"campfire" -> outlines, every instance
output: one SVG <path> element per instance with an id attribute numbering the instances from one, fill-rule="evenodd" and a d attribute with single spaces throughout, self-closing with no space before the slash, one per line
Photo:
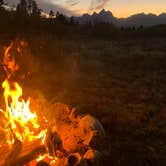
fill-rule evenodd
<path id="1" fill-rule="evenodd" d="M 47 119 L 38 115 L 35 111 L 31 110 L 30 105 L 31 99 L 23 100 L 23 91 L 20 85 L 12 78 L 14 73 L 19 70 L 19 66 L 16 61 L 15 57 L 12 53 L 12 49 L 17 46 L 17 53 L 20 54 L 21 48 L 24 44 L 23 40 L 16 43 L 13 42 L 7 47 L 4 53 L 3 66 L 6 73 L 6 79 L 2 83 L 3 93 L 4 97 L 5 109 L 0 109 L 0 166 L 22 166 L 49 165 L 53 166 L 74 165 L 102 165 L 103 158 L 107 153 L 107 144 L 105 140 L 105 132 L 100 122 L 90 115 L 79 115 L 75 109 L 69 109 L 66 105 L 59 103 L 53 103 L 50 108 L 55 112 L 55 116 L 51 119 Z"/>

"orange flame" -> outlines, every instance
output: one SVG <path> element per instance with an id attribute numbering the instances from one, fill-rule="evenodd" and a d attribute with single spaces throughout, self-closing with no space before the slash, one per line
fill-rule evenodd
<path id="1" fill-rule="evenodd" d="M 5 66 L 4 68 L 7 74 L 7 79 L 2 83 L 2 87 L 4 90 L 4 96 L 6 108 L 5 111 L 4 111 L 0 109 L 0 113 L 4 114 L 4 118 L 2 119 L 4 126 L 0 128 L 4 129 L 6 136 L 6 142 L 7 142 L 9 146 L 13 145 L 16 140 L 16 139 L 24 143 L 30 142 L 37 139 L 41 141 L 41 144 L 45 144 L 47 129 L 42 129 L 39 123 L 37 114 L 30 111 L 30 98 L 26 101 L 24 101 L 22 97 L 23 93 L 21 86 L 16 82 L 11 82 L 10 79 L 13 73 L 17 71 L 19 68 L 18 64 L 16 64 L 15 58 L 11 51 L 15 43 L 11 43 L 7 48 L 5 51 L 3 62 Z M 51 163 L 55 163 L 58 159 L 57 157 L 49 156 L 48 152 L 47 154 L 40 156 L 36 160 L 36 162 L 41 160 L 44 159 L 49 159 Z M 21 50 L 20 46 L 24 45 L 24 42 L 20 42 L 20 44 L 17 48 L 17 52 L 20 54 Z"/>
<path id="2" fill-rule="evenodd" d="M 13 41 L 7 48 L 5 51 L 4 58 L 3 57 L 3 62 L 5 66 L 4 68 L 7 74 L 7 77 L 10 78 L 13 73 L 17 71 L 18 71 L 19 67 L 18 64 L 16 64 L 15 60 L 14 55 L 11 55 L 10 51 L 12 48 L 14 44 Z M 19 50 L 19 47 L 18 48 Z"/>
<path id="3" fill-rule="evenodd" d="M 25 142 L 28 141 L 28 142 L 38 138 L 43 138 L 46 132 L 46 131 L 40 129 L 40 124 L 39 126 L 38 119 L 36 113 L 32 113 L 30 110 L 29 106 L 30 102 L 30 98 L 26 103 L 22 98 L 21 100 L 22 93 L 22 89 L 19 85 L 19 84 L 15 82 L 12 89 L 8 80 L 5 80 L 2 84 L 3 89 L 4 87 L 4 95 L 6 107 L 5 117 L 8 119 L 8 123 L 6 124 L 6 128 L 8 135 L 8 142 L 9 144 L 13 144 L 14 138 L 14 136 L 21 141 Z M 39 132 L 36 130 L 41 130 L 40 132 Z M 35 131 L 37 132 L 36 134 Z"/>
<path id="4" fill-rule="evenodd" d="M 15 72 L 19 69 L 19 65 L 16 63 L 15 59 L 15 55 L 11 53 L 13 53 L 14 42 L 12 42 L 7 48 L 5 51 L 4 55 L 3 62 L 5 66 L 4 68 L 7 74 L 7 79 L 2 83 L 2 87 L 4 90 L 4 95 L 6 107 L 6 111 L 5 112 L 1 111 L 5 115 L 5 119 L 8 121 L 5 124 L 5 130 L 7 134 L 7 141 L 10 145 L 14 143 L 15 138 L 16 138 L 22 142 L 27 142 L 31 141 L 35 139 L 41 139 L 43 144 L 44 143 L 46 136 L 46 131 L 48 130 L 42 130 L 40 127 L 36 113 L 32 113 L 29 106 L 30 104 L 30 99 L 29 99 L 25 102 L 22 98 L 22 93 L 23 95 L 22 89 L 18 83 L 16 82 L 9 82 L 9 80 L 14 72 Z M 19 42 L 16 51 L 20 54 L 21 50 L 20 46 L 24 45 L 23 41 Z"/>

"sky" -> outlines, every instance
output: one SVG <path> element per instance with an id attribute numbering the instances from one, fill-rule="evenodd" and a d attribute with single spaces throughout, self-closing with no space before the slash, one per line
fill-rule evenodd
<path id="1" fill-rule="evenodd" d="M 97 12 L 104 8 L 111 11 L 115 17 L 127 17 L 134 14 L 141 13 L 153 13 L 158 15 L 158 14 L 166 12 L 166 0 L 36 0 L 39 6 L 43 9 L 47 11 L 52 10 L 56 11 L 58 10 L 63 13 L 69 15 L 79 15 L 85 13 L 91 13 L 95 11 Z M 18 0 L 3 0 L 8 2 L 11 4 L 13 4 L 20 1 Z"/>

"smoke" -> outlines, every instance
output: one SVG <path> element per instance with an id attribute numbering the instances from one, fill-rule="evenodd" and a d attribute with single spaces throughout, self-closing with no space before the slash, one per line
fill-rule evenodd
<path id="1" fill-rule="evenodd" d="M 108 1 L 111 1 L 109 0 L 90 0 L 90 10 L 99 9 L 105 8 L 104 7 Z M 80 2 L 82 1 L 80 0 L 66 0 L 66 4 L 67 3 L 72 6 L 75 6 L 76 5 Z"/>

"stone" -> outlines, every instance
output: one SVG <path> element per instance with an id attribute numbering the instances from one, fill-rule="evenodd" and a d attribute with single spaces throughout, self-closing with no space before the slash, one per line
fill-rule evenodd
<path id="1" fill-rule="evenodd" d="M 102 153 L 96 150 L 91 149 L 89 150 L 84 154 L 83 158 L 86 160 L 87 160 L 88 164 L 92 166 L 101 166 L 102 160 Z"/>

